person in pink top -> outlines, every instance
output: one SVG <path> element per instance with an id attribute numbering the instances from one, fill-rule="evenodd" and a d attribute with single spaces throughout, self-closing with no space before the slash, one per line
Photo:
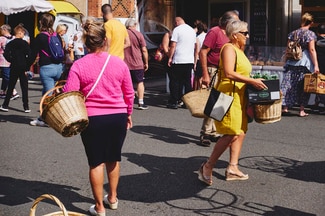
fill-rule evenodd
<path id="1" fill-rule="evenodd" d="M 121 150 L 126 136 L 127 130 L 132 127 L 132 120 L 131 116 L 133 109 L 134 91 L 129 70 L 125 62 L 118 57 L 108 54 L 105 49 L 106 47 L 105 30 L 102 23 L 93 20 L 85 22 L 83 38 L 89 53 L 82 58 L 75 61 L 71 67 L 66 83 L 63 89 L 64 92 L 75 91 L 81 91 L 86 97 L 85 102 L 89 119 L 89 125 L 81 134 L 82 141 L 85 148 L 89 166 L 89 177 L 95 202 L 89 209 L 91 215 L 105 216 L 105 211 L 103 201 L 112 209 L 118 209 L 117 188 L 119 180 L 121 154 Z M 104 183 L 105 167 L 109 184 L 109 190 L 108 194 L 104 196 L 103 183 Z M 102 75 L 100 76 L 103 67 L 104 69 Z M 104 65 L 108 59 L 107 66 Z M 95 86 L 92 91 L 90 90 Z"/>

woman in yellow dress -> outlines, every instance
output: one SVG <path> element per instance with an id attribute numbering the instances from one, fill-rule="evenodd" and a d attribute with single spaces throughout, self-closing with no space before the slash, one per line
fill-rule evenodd
<path id="1" fill-rule="evenodd" d="M 218 159 L 229 146 L 232 146 L 230 153 L 231 155 L 229 164 L 226 170 L 226 180 L 248 180 L 248 175 L 241 172 L 238 168 L 238 162 L 242 146 L 245 136 L 247 130 L 248 122 L 246 114 L 246 104 L 248 103 L 248 99 L 245 93 L 247 83 L 258 89 L 266 89 L 267 87 L 262 81 L 261 79 L 254 79 L 249 77 L 252 67 L 244 52 L 246 41 L 249 37 L 248 32 L 248 26 L 246 22 L 240 21 L 234 21 L 227 24 L 226 33 L 230 41 L 223 46 L 221 50 L 221 56 L 219 64 L 218 81 L 216 88 L 220 91 L 234 96 L 234 100 L 227 114 L 221 122 L 215 121 L 218 134 L 224 134 L 217 142 L 208 160 L 202 164 L 198 172 L 198 179 L 208 185 L 212 185 L 212 171 Z"/>

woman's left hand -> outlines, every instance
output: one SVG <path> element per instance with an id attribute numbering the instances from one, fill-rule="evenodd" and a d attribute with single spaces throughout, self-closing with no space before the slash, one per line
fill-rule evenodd
<path id="1" fill-rule="evenodd" d="M 127 119 L 127 129 L 129 129 L 133 127 L 132 118 L 130 114 Z"/>

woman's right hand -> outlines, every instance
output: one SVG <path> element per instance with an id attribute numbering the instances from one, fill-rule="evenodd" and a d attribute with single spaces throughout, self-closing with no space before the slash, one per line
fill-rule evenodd
<path id="1" fill-rule="evenodd" d="M 255 89 L 260 90 L 266 90 L 269 88 L 264 84 L 263 80 L 265 79 L 253 79 L 252 77 L 252 82 L 251 84 Z"/>

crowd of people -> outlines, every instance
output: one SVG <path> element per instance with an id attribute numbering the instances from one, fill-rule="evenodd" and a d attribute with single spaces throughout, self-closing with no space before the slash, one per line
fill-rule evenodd
<path id="1" fill-rule="evenodd" d="M 25 113 L 31 112 L 28 102 L 28 71 L 37 62 L 40 68 L 39 74 L 42 85 L 42 96 L 54 87 L 59 80 L 64 78 L 65 82 L 62 92 L 79 91 L 85 95 L 85 102 L 89 119 L 89 126 L 80 134 L 88 161 L 89 169 L 89 178 L 95 202 L 89 209 L 91 215 L 106 216 L 104 202 L 112 209 L 118 209 L 117 191 L 120 171 L 121 152 L 127 132 L 132 126 L 132 114 L 135 101 L 139 110 L 145 110 L 149 108 L 144 102 L 145 87 L 144 82 L 144 75 L 148 68 L 149 55 L 144 37 L 137 29 L 137 20 L 130 18 L 123 24 L 114 18 L 111 4 L 105 4 L 101 7 L 103 22 L 91 17 L 82 20 L 80 27 L 74 35 L 67 35 L 68 25 L 60 24 L 53 30 L 54 18 L 50 13 L 43 13 L 39 20 L 40 32 L 31 44 L 25 39 L 28 33 L 22 25 L 15 26 L 13 37 L 9 25 L 1 25 L 0 50 L 0 65 L 2 73 L 2 82 L 0 95 L 4 100 L 0 108 L 1 111 L 8 112 L 10 100 L 17 98 L 16 83 L 19 78 L 22 94 L 23 108 Z M 201 146 L 209 147 L 213 142 L 215 144 L 208 159 L 202 163 L 198 170 L 198 179 L 209 186 L 213 183 L 212 172 L 219 158 L 228 147 L 230 152 L 229 163 L 225 171 L 225 180 L 248 180 L 248 175 L 240 171 L 238 163 L 245 136 L 248 129 L 248 119 L 246 113 L 248 98 L 245 92 L 247 85 L 251 85 L 260 91 L 267 88 L 262 79 L 256 79 L 249 77 L 253 67 L 243 51 L 249 38 L 248 24 L 240 20 L 238 11 L 227 11 L 220 17 L 218 25 L 208 29 L 204 22 L 196 20 L 193 27 L 187 24 L 182 17 L 175 17 L 175 28 L 165 34 L 160 46 L 166 56 L 162 60 L 169 78 L 170 94 L 166 108 L 177 109 L 185 104 L 180 100 L 184 94 L 194 90 L 211 86 L 224 93 L 233 94 L 234 100 L 231 107 L 222 121 L 217 121 L 207 117 L 203 119 L 199 137 Z M 292 41 L 297 34 L 303 50 L 303 58 L 298 61 L 287 60 L 285 64 L 284 78 L 281 84 L 281 90 L 283 94 L 283 115 L 287 114 L 293 105 L 300 105 L 299 117 L 309 116 L 305 110 L 310 94 L 303 92 L 303 78 L 306 73 L 325 73 L 325 24 L 319 24 L 317 34 L 308 29 L 313 25 L 313 17 L 307 13 L 302 16 L 301 27 L 288 35 L 288 40 Z M 51 57 L 48 37 L 55 33 L 59 37 L 65 58 L 61 60 L 55 60 Z M 29 124 L 35 126 L 47 126 L 40 115 Z M 104 195 L 104 183 L 105 169 L 110 190 Z M 316 95 L 316 103 L 325 103 L 324 95 Z M 215 74 L 216 78 L 214 84 L 210 81 Z"/>

